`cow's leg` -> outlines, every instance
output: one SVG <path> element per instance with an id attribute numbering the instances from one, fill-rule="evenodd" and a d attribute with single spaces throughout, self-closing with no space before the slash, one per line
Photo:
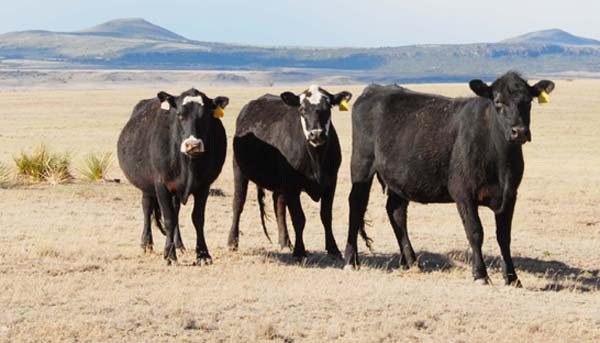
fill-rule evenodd
<path id="1" fill-rule="evenodd" d="M 325 234 L 325 243 L 328 254 L 330 256 L 337 259 L 341 259 L 341 253 L 339 250 L 332 231 L 332 209 L 336 186 L 336 178 L 333 178 L 332 186 L 325 190 L 321 199 L 320 217 L 324 228 Z"/>
<path id="2" fill-rule="evenodd" d="M 475 280 L 487 284 L 489 281 L 485 264 L 483 260 L 482 247 L 484 237 L 483 228 L 478 213 L 478 206 L 472 201 L 462 201 L 457 203 L 457 207 L 462 220 L 467 237 L 472 250 L 472 273 Z"/>
<path id="3" fill-rule="evenodd" d="M 516 287 L 522 287 L 522 285 L 516 274 L 513 263 L 510 250 L 511 238 L 511 229 L 515 203 L 516 199 L 506 199 L 503 212 L 499 213 L 496 213 L 495 217 L 496 223 L 496 231 L 497 241 L 499 245 L 504 263 L 503 266 L 503 274 L 506 285 L 512 285 Z"/>
<path id="4" fill-rule="evenodd" d="M 359 266 L 358 252 L 357 247 L 357 238 L 360 228 L 364 226 L 364 215 L 366 211 L 369 199 L 371 185 L 373 180 L 372 176 L 367 181 L 361 182 L 354 182 L 351 191 L 349 198 L 349 226 L 347 242 L 344 256 L 346 268 L 355 268 Z"/>
<path id="5" fill-rule="evenodd" d="M 408 236 L 407 223 L 407 207 L 409 202 L 405 199 L 395 194 L 389 193 L 386 206 L 387 213 L 400 249 L 400 263 L 402 267 L 408 268 L 412 266 L 416 260 L 415 254 Z"/>
<path id="6" fill-rule="evenodd" d="M 165 244 L 164 257 L 169 265 L 172 262 L 177 262 L 176 250 L 174 243 L 174 235 L 177 222 L 176 214 L 173 207 L 172 196 L 164 184 L 157 183 L 155 186 L 158 203 L 164 219 L 164 223 L 166 230 L 166 239 Z"/>
<path id="7" fill-rule="evenodd" d="M 274 211 L 276 215 L 278 230 L 279 244 L 281 249 L 289 248 L 290 250 L 294 249 L 289 237 L 286 219 L 286 205 L 285 197 L 283 193 L 278 191 L 274 191 L 272 195 L 274 207 Z"/>
<path id="8" fill-rule="evenodd" d="M 145 254 L 146 253 L 152 253 L 153 249 L 153 239 L 151 229 L 151 217 L 154 210 L 153 206 L 158 206 L 158 204 L 154 204 L 155 200 L 152 195 L 142 194 L 142 207 L 144 216 L 144 220 L 143 229 L 141 240 L 141 246 Z"/>
<path id="9" fill-rule="evenodd" d="M 238 249 L 239 243 L 239 223 L 241 214 L 243 210 L 247 194 L 248 184 L 249 180 L 244 176 L 237 163 L 234 155 L 233 164 L 234 182 L 233 211 L 232 225 L 230 231 L 228 239 L 228 246 L 230 250 L 234 251 Z"/>
<path id="10" fill-rule="evenodd" d="M 177 220 L 177 224 L 175 228 L 174 241 L 175 248 L 180 250 L 181 254 L 185 252 L 185 247 L 182 241 L 180 230 L 179 219 L 179 215 L 181 204 L 178 198 L 174 196 L 172 200 L 173 201 L 173 205 Z"/>
<path id="11" fill-rule="evenodd" d="M 192 214 L 192 220 L 196 230 L 196 261 L 197 265 L 207 264 L 212 264 L 212 259 L 209 253 L 205 240 L 204 233 L 205 211 L 206 204 L 209 193 L 209 187 L 207 186 L 199 192 L 194 194 L 194 206 Z"/>
<path id="12" fill-rule="evenodd" d="M 290 213 L 291 218 L 295 233 L 295 243 L 293 252 L 293 256 L 297 258 L 303 258 L 307 256 L 305 248 L 303 241 L 303 232 L 305 225 L 306 220 L 301 206 L 300 199 L 300 193 L 299 189 L 294 191 L 286 191 L 284 195 L 286 199 L 288 209 Z"/>

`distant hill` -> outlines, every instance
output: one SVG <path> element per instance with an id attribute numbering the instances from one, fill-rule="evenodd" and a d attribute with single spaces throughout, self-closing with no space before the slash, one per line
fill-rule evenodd
<path id="1" fill-rule="evenodd" d="M 555 44 L 568 45 L 583 45 L 600 46 L 600 41 L 573 35 L 565 31 L 558 29 L 550 29 L 548 30 L 538 31 L 525 34 L 502 41 L 502 43 L 520 44 L 529 43 Z"/>
<path id="2" fill-rule="evenodd" d="M 486 43 L 455 45 L 424 45 L 378 48 L 317 48 L 295 47 L 263 47 L 194 41 L 141 19 L 117 19 L 91 28 L 75 32 L 27 31 L 0 34 L 0 70 L 25 68 L 76 69 L 145 69 L 164 70 L 204 69 L 238 71 L 267 71 L 276 81 L 324 77 L 328 80 L 342 80 L 346 82 L 404 82 L 461 81 L 476 77 L 492 77 L 511 69 L 517 69 L 528 75 L 543 75 L 563 73 L 600 73 L 600 42 L 592 39 L 578 37 L 557 29 L 535 32 L 494 43 Z"/>
<path id="3" fill-rule="evenodd" d="M 140 18 L 126 18 L 124 19 L 116 19 L 78 32 L 85 34 L 126 38 L 134 38 L 158 40 L 189 41 L 184 37 L 158 26 Z"/>

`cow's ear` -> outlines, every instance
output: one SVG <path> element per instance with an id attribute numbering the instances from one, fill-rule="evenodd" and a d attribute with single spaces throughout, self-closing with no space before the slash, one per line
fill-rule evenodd
<path id="1" fill-rule="evenodd" d="M 230 100 L 226 97 L 222 96 L 219 96 L 214 99 L 215 109 L 213 113 L 213 117 L 221 119 L 224 115 L 224 110 L 227 105 L 228 105 L 229 101 Z"/>
<path id="2" fill-rule="evenodd" d="M 348 111 L 349 107 L 348 102 L 352 98 L 352 94 L 351 93 L 346 91 L 342 91 L 342 92 L 336 94 L 332 96 L 332 105 L 337 106 L 338 106 L 340 111 Z"/>
<path id="3" fill-rule="evenodd" d="M 551 93 L 555 87 L 555 86 L 554 82 L 547 80 L 541 80 L 531 87 L 531 95 L 535 97 L 538 97 L 542 92 L 543 91 L 547 94 Z"/>
<path id="4" fill-rule="evenodd" d="M 225 109 L 229 102 L 229 97 L 219 96 L 214 99 L 214 101 L 215 105 L 223 109 Z"/>
<path id="5" fill-rule="evenodd" d="M 300 105 L 300 98 L 296 95 L 291 92 L 282 92 L 280 96 L 284 103 L 285 103 L 289 106 L 295 107 L 299 107 Z"/>
<path id="6" fill-rule="evenodd" d="M 469 81 L 469 85 L 470 89 L 477 95 L 481 97 L 492 99 L 492 94 L 491 87 L 481 80 L 477 79 Z"/>
<path id="7" fill-rule="evenodd" d="M 175 97 L 163 91 L 162 91 L 157 94 L 157 97 L 161 103 L 161 108 L 165 110 L 170 110 L 171 108 L 176 109 L 177 107 L 175 99 Z"/>
<path id="8" fill-rule="evenodd" d="M 338 105 L 344 100 L 347 102 L 351 100 L 352 96 L 351 92 L 343 91 L 334 95 L 333 94 L 332 104 L 334 105 Z"/>

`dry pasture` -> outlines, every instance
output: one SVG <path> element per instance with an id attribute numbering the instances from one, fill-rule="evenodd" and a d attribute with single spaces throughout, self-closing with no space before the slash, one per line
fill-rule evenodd
<path id="1" fill-rule="evenodd" d="M 154 229 L 155 253 L 143 254 L 139 246 L 142 223 L 139 191 L 126 182 L 121 184 L 76 182 L 68 185 L 22 185 L 0 191 L 0 341 L 77 341 L 336 342 L 476 342 L 480 341 L 529 342 L 600 341 L 600 126 L 600 80 L 558 81 L 550 105 L 532 104 L 532 142 L 525 145 L 526 168 L 515 213 L 512 248 L 516 267 L 525 288 L 517 289 L 503 286 L 492 213 L 486 208 L 480 210 L 486 233 L 484 249 L 494 286 L 482 287 L 471 282 L 467 240 L 454 205 L 409 205 L 409 232 L 419 259 L 420 270 L 398 271 L 397 246 L 384 210 L 385 199 L 378 186 L 373 187 L 368 216 L 372 223 L 368 230 L 376 245 L 373 255 L 361 244 L 363 266 L 358 272 L 343 272 L 340 261 L 329 261 L 324 251 L 324 238 L 316 204 L 303 197 L 307 221 L 305 244 L 312 256 L 303 264 L 295 263 L 289 251 L 280 251 L 263 237 L 254 192 L 251 186 L 241 225 L 240 252 L 229 252 L 225 245 L 230 224 L 232 195 L 231 146 L 223 173 L 213 187 L 222 189 L 226 196 L 212 196 L 207 206 L 206 237 L 215 264 L 207 267 L 193 267 L 195 237 L 188 206 L 181 209 L 182 234 L 189 253 L 180 256 L 180 266 L 166 266 L 160 254 L 165 239 Z M 154 96 L 161 89 L 143 88 L 91 90 L 0 90 L 0 162 L 12 165 L 12 156 L 23 150 L 30 151 L 39 143 L 45 143 L 57 152 L 70 151 L 75 164 L 88 152 L 116 152 L 116 139 L 137 100 Z M 350 114 L 335 111 L 333 119 L 340 136 L 344 156 L 334 208 L 334 233 L 341 251 L 345 248 L 351 140 Z M 231 99 L 224 121 L 230 139 L 234 129 L 235 116 L 247 101 L 267 92 L 302 91 L 302 86 L 266 88 L 202 88 L 209 96 L 226 95 Z M 470 95 L 468 84 L 426 84 L 410 88 L 453 96 Z M 357 97 L 363 86 L 325 87 L 333 91 L 348 89 Z M 178 94 L 189 85 L 171 85 L 166 90 Z M 123 178 L 115 159 L 110 176 Z M 276 237 L 275 222 L 268 222 L 271 234 Z"/>

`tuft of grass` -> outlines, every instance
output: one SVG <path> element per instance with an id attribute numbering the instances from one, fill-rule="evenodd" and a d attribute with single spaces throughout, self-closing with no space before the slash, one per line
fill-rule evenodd
<path id="1" fill-rule="evenodd" d="M 90 153 L 84 156 L 81 166 L 78 171 L 84 178 L 90 181 L 96 181 L 106 179 L 107 173 L 111 166 L 113 161 L 112 157 L 112 153 L 106 152 L 108 153 Z"/>
<path id="2" fill-rule="evenodd" d="M 71 158 L 68 153 L 60 154 L 51 152 L 45 145 L 41 144 L 32 151 L 29 155 L 23 152 L 18 156 L 14 157 L 18 175 L 35 182 L 47 182 L 54 184 L 67 183 L 73 179 L 70 169 L 71 163 Z"/>
<path id="3" fill-rule="evenodd" d="M 6 186 L 9 182 L 11 178 L 12 174 L 12 172 L 9 167 L 5 164 L 0 162 L 0 187 L 2 187 Z"/>

